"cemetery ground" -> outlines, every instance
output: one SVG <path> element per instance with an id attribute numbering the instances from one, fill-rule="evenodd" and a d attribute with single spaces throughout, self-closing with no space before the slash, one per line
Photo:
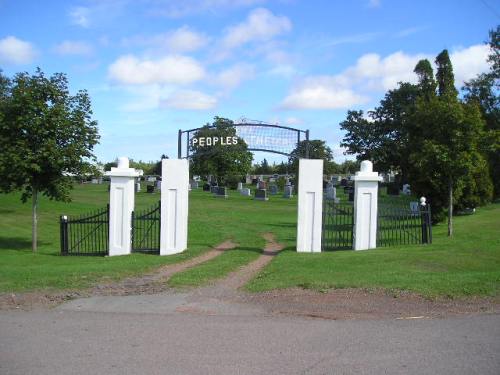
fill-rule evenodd
<path id="1" fill-rule="evenodd" d="M 4 299 L 14 295 L 55 295 L 57 303 L 77 296 L 90 296 L 98 285 L 121 285 L 126 289 L 128 284 L 119 284 L 119 279 L 138 280 L 154 273 L 163 266 L 186 261 L 207 253 L 215 246 L 230 240 L 235 249 L 223 251 L 218 256 L 175 274 L 159 289 L 142 289 L 137 293 L 151 293 L 171 288 L 181 291 L 210 284 L 253 262 L 260 256 L 267 242 L 263 235 L 270 232 L 284 249 L 243 288 L 247 291 L 260 293 L 242 293 L 244 301 L 259 305 L 266 304 L 274 311 L 286 310 L 313 316 L 329 317 L 328 304 L 338 299 L 347 301 L 334 317 L 353 317 L 350 310 L 363 308 L 384 314 L 384 309 L 390 309 L 394 299 L 404 304 L 408 310 L 416 311 L 467 312 L 498 311 L 500 283 L 500 203 L 479 208 L 476 214 L 457 217 L 455 223 L 455 237 L 447 239 L 445 225 L 434 226 L 434 243 L 430 245 L 379 248 L 371 251 L 339 251 L 316 254 L 300 254 L 295 252 L 296 200 L 273 195 L 268 202 L 254 201 L 231 190 L 229 199 L 217 199 L 200 189 L 190 192 L 189 249 L 181 254 L 163 257 L 154 255 L 136 254 L 118 257 L 59 256 L 59 214 L 78 215 L 106 206 L 109 197 L 106 185 L 76 185 L 72 195 L 73 201 L 69 204 L 42 199 L 40 204 L 39 235 L 39 253 L 33 254 L 30 248 L 30 206 L 21 204 L 18 194 L 0 195 L 0 294 Z M 144 209 L 158 202 L 160 195 L 141 192 L 136 195 L 136 209 Z M 315 311 L 310 311 L 312 305 L 319 306 Z"/>

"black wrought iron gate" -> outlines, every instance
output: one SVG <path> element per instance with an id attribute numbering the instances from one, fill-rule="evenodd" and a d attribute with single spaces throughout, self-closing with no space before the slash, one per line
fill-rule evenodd
<path id="1" fill-rule="evenodd" d="M 353 237 L 354 215 L 354 207 L 352 202 L 336 202 L 333 200 L 324 199 L 323 216 L 322 243 L 322 251 L 335 250 L 347 250 L 353 248 Z"/>
<path id="2" fill-rule="evenodd" d="M 160 246 L 161 209 L 161 204 L 160 201 L 158 203 L 148 209 L 136 212 L 132 212 L 132 234 L 131 238 L 132 246 L 132 252 L 136 252 L 154 254 L 159 254 Z"/>

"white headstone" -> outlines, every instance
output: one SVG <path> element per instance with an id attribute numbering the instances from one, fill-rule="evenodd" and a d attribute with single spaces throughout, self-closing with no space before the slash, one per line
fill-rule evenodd
<path id="1" fill-rule="evenodd" d="M 240 190 L 240 194 L 243 196 L 251 196 L 251 192 L 249 188 L 243 188 L 241 189 Z"/>
<path id="2" fill-rule="evenodd" d="M 241 182 L 239 182 L 237 188 L 238 191 L 243 189 L 243 183 Z"/>

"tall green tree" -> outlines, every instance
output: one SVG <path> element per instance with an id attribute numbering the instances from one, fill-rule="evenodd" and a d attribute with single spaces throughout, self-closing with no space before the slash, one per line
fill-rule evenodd
<path id="1" fill-rule="evenodd" d="M 421 94 L 418 86 L 408 83 L 400 83 L 397 88 L 388 92 L 378 106 L 365 117 L 363 111 L 348 111 L 346 120 L 340 123 L 340 128 L 346 132 L 340 146 L 347 148 L 347 154 L 355 155 L 359 161 L 367 159 L 372 161 L 376 170 L 384 171 L 392 170 L 399 173 L 401 182 L 406 181 L 408 172 L 407 156 L 410 148 L 409 137 L 412 124 L 408 122 L 409 116 L 414 109 L 417 97 Z"/>
<path id="2" fill-rule="evenodd" d="M 411 121 L 416 126 L 419 137 L 410 158 L 410 162 L 413 167 L 410 180 L 413 190 L 429 197 L 437 214 L 441 213 L 443 208 L 447 205 L 448 221 L 448 236 L 453 235 L 453 212 L 454 204 L 462 195 L 464 186 L 469 178 L 477 171 L 478 166 L 485 165 L 480 145 L 484 135 L 484 123 L 477 105 L 463 104 L 458 100 L 457 91 L 454 86 L 454 77 L 452 65 L 446 49 L 436 57 L 437 72 L 438 96 L 430 98 L 423 96 L 418 99 Z"/>
<path id="3" fill-rule="evenodd" d="M 69 193 L 72 186 L 72 176 L 81 176 L 94 172 L 92 162 L 96 160 L 92 150 L 99 140 L 97 121 L 92 120 L 91 101 L 86 91 L 79 91 L 74 95 L 70 95 L 67 77 L 60 72 L 48 77 L 38 68 L 34 74 L 18 73 L 11 79 L 1 76 L 0 113 L 0 186 L 1 192 L 22 191 L 22 202 L 32 199 L 32 250 L 37 251 L 37 214 L 39 195 L 43 194 L 51 199 L 69 201 L 70 197 Z"/>
<path id="4" fill-rule="evenodd" d="M 289 162 L 290 172 L 295 174 L 298 178 L 299 160 L 300 158 L 304 158 L 306 154 L 306 149 L 309 148 L 309 159 L 324 159 L 324 173 L 330 173 L 330 170 L 333 169 L 333 155 L 332 151 L 329 146 L 327 146 L 325 141 L 319 140 L 310 140 L 308 141 L 304 140 L 299 142 L 296 148 L 292 152 L 289 158 Z"/>
<path id="5" fill-rule="evenodd" d="M 465 83 L 464 90 L 465 94 L 464 97 L 467 102 L 474 102 L 479 105 L 483 116 L 486 122 L 486 128 L 489 136 L 485 140 L 486 152 L 490 172 L 494 188 L 494 197 L 500 198 L 500 97 L 499 93 L 500 87 L 500 25 L 495 30 L 491 30 L 489 34 L 490 38 L 489 42 L 490 52 L 488 59 L 491 68 L 488 72 L 480 74 L 475 78 Z"/>
<path id="6" fill-rule="evenodd" d="M 235 176 L 242 176 L 248 173 L 252 166 L 253 156 L 244 140 L 238 137 L 232 120 L 220 117 L 215 118 L 211 128 L 209 123 L 196 132 L 192 138 L 200 138 L 218 137 L 218 139 L 229 137 L 237 137 L 237 143 L 235 144 L 223 144 L 220 141 L 215 144 L 210 145 L 195 143 L 189 145 L 192 154 L 191 161 L 191 173 L 199 175 L 216 175 L 223 184 L 228 177 Z"/>

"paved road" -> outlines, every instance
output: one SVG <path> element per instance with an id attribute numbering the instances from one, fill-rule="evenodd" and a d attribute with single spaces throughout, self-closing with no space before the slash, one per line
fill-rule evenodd
<path id="1" fill-rule="evenodd" d="M 337 321 L 285 316 L 269 316 L 256 311 L 248 311 L 245 315 L 242 306 L 220 309 L 214 313 L 194 309 L 180 310 L 173 308 L 183 303 L 186 296 L 179 295 L 174 298 L 165 300 L 160 296 L 144 296 L 135 300 L 122 297 L 103 297 L 72 302 L 53 310 L 24 312 L 20 311 L 0 312 L 0 374 L 65 374 L 218 374 L 465 374 L 500 374 L 500 315 L 475 315 L 441 319 L 387 320 L 357 320 Z M 128 305 L 129 309 L 124 313 L 122 307 Z"/>

